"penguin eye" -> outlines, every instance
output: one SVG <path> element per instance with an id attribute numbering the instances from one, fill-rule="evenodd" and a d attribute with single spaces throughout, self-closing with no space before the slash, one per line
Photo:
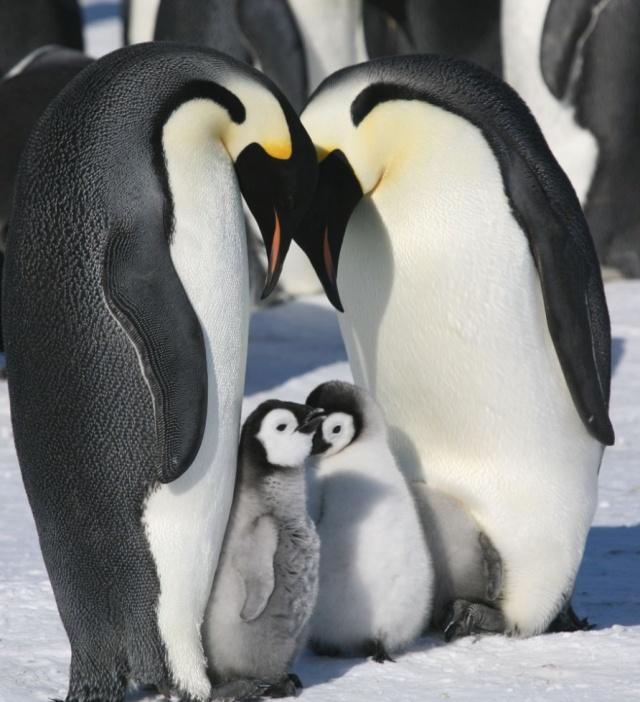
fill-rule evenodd
<path id="1" fill-rule="evenodd" d="M 341 429 L 341 425 L 337 425 L 332 429 L 332 433 L 335 434 L 336 434 L 340 433 Z"/>
<path id="2" fill-rule="evenodd" d="M 287 425 L 283 423 L 284 424 L 279 424 L 276 428 L 276 430 L 280 432 L 284 432 L 287 427 Z"/>

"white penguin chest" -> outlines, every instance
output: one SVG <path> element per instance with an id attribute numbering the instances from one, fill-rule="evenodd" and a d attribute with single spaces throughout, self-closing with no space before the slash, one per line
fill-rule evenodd
<path id="1" fill-rule="evenodd" d="M 426 479 L 436 488 L 454 493 L 461 499 L 499 492 L 506 471 L 519 481 L 523 495 L 532 486 L 547 493 L 555 484 L 580 483 L 585 457 L 596 443 L 586 434 L 570 397 L 546 323 L 540 284 L 525 236 L 511 214 L 497 162 L 479 130 L 462 119 L 443 112 L 440 118 L 432 116 L 433 133 L 450 125 L 435 120 L 456 120 L 455 139 L 429 140 L 428 157 L 417 156 L 386 175 L 383 183 L 355 210 L 345 235 L 337 281 L 346 312 L 340 321 L 355 379 L 370 388 L 380 403 L 390 426 L 390 437 L 400 466 L 409 479 Z M 501 500 L 514 497 L 502 490 Z"/>
<path id="2" fill-rule="evenodd" d="M 170 250 L 173 263 L 201 325 L 205 343 L 208 393 L 206 422 L 201 446 L 192 464 L 180 478 L 171 483 L 159 486 L 148 499 L 143 519 L 160 582 L 158 621 L 173 676 L 183 688 L 206 698 L 209 690 L 199 630 L 206 608 L 232 502 L 248 337 L 249 292 L 246 238 L 240 193 L 228 154 L 219 142 L 212 138 L 208 126 L 213 103 L 201 100 L 187 103 L 176 111 L 165 127 L 163 140 L 169 183 L 173 200 L 175 228 Z"/>

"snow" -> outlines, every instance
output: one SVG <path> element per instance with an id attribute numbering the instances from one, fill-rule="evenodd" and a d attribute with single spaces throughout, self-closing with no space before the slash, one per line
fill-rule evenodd
<path id="1" fill-rule="evenodd" d="M 446 645 L 436 634 L 421 640 L 395 662 L 381 665 L 359 659 L 329 659 L 306 654 L 295 667 L 306 686 L 302 698 L 308 702 L 345 702 L 446 700 L 482 702 L 499 700 L 629 702 L 640 699 L 640 396 L 640 282 L 612 282 L 606 287 L 613 321 L 615 371 L 611 412 L 617 433 L 617 445 L 606 452 L 601 474 L 599 506 L 577 583 L 575 602 L 578 613 L 596 624 L 595 631 L 549 635 L 522 640 L 500 637 L 470 638 Z M 43 702 L 52 697 L 64 697 L 70 649 L 58 615 L 39 549 L 33 521 L 22 486 L 11 434 L 7 387 L 0 385 L 0 702 Z M 350 379 L 335 314 L 321 298 L 311 298 L 257 312 L 252 319 L 244 414 L 269 396 L 302 401 L 317 383 L 332 378 Z M 128 699 L 148 702 L 164 698 L 137 692 Z"/>

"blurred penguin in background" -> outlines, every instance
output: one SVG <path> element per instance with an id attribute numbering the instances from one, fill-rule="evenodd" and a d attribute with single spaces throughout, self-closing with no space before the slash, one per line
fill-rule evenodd
<path id="1" fill-rule="evenodd" d="M 522 96 L 538 120 L 552 150 L 569 177 L 583 206 L 601 263 L 626 276 L 640 277 L 640 201 L 637 196 L 640 186 L 640 5 L 634 0 L 545 0 L 524 3 L 517 0 L 503 0 L 501 27 L 505 78 Z"/>
<path id="2" fill-rule="evenodd" d="M 41 47 L 54 44 L 78 50 L 83 50 L 82 19 L 80 9 L 76 0 L 0 0 L 0 75 L 4 75 L 12 69 L 24 58 L 33 51 Z"/>
<path id="3" fill-rule="evenodd" d="M 500 20 L 500 0 L 369 0 L 364 6 L 364 17 L 366 41 L 369 58 L 387 55 L 414 53 L 433 53 L 471 61 L 497 74 L 501 75 Z M 375 30 L 382 25 L 387 27 L 386 36 Z"/>

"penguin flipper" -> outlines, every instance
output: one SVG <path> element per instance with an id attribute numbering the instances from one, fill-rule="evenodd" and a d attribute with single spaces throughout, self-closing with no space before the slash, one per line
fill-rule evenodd
<path id="1" fill-rule="evenodd" d="M 553 169 L 542 166 L 537 154 L 526 154 L 516 147 L 503 171 L 514 215 L 527 236 L 541 285 L 548 328 L 565 378 L 577 410 L 588 432 L 602 444 L 614 444 L 614 432 L 608 414 L 611 371 L 611 344 L 610 323 L 599 264 L 592 237 L 576 196 L 567 178 L 555 163 Z M 550 152 L 546 158 L 553 160 Z"/>
<path id="2" fill-rule="evenodd" d="M 540 49 L 540 63 L 542 75 L 549 89 L 558 100 L 564 98 L 571 89 L 571 81 L 578 54 L 584 48 L 581 41 L 590 25 L 597 0 L 551 0 L 546 15 L 542 33 Z"/>
<path id="3" fill-rule="evenodd" d="M 105 262 L 104 286 L 106 299 L 112 313 L 125 331 L 136 349 L 143 374 L 151 392 L 156 420 L 156 433 L 159 446 L 159 482 L 168 483 L 179 478 L 193 462 L 200 447 L 206 422 L 208 389 L 208 375 L 204 339 L 200 323 L 172 263 L 165 235 L 162 202 L 155 202 L 150 188 L 144 210 L 139 214 L 133 227 L 113 225 Z"/>
<path id="4" fill-rule="evenodd" d="M 244 540 L 244 547 L 234 556 L 234 566 L 240 574 L 243 580 L 245 589 L 245 600 L 240 615 L 242 620 L 248 622 L 255 620 L 261 615 L 266 607 L 275 587 L 275 576 L 273 563 L 278 541 L 278 534 L 276 525 L 271 517 L 264 516 L 257 520 L 250 533 L 246 534 Z"/>
<path id="5" fill-rule="evenodd" d="M 237 7 L 238 21 L 243 32 L 258 56 L 263 70 L 280 88 L 297 111 L 301 110 L 305 103 L 308 95 L 308 90 L 306 56 L 300 31 L 287 0 L 263 0 L 259 3 L 246 0 L 239 0 Z"/>

